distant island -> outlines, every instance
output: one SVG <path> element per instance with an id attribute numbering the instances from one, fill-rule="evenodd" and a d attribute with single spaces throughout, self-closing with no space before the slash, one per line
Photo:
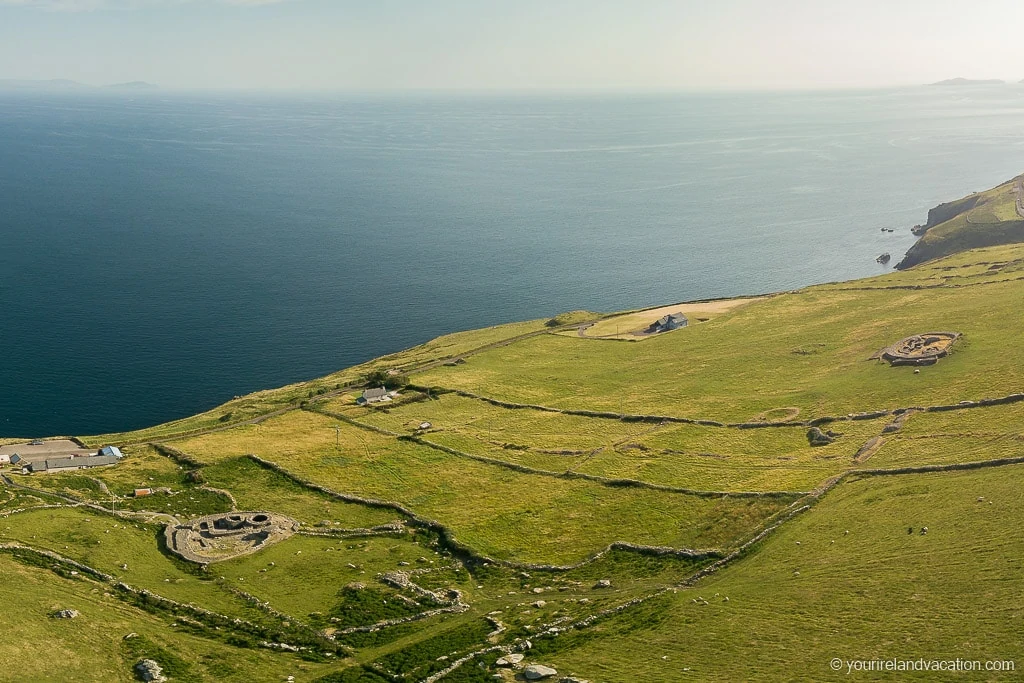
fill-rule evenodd
<path id="1" fill-rule="evenodd" d="M 935 82 L 928 85 L 935 86 L 961 86 L 984 85 L 996 85 L 1005 84 L 1005 81 L 998 79 L 970 79 L 958 77 Z"/>
<path id="2" fill-rule="evenodd" d="M 97 87 L 68 79 L 31 80 L 25 79 L 0 79 L 0 91 L 5 90 L 58 91 L 82 91 L 98 89 Z M 108 89 L 133 90 L 144 90 L 159 89 L 157 85 L 143 81 L 133 81 L 129 82 L 101 86 Z"/>
<path id="3" fill-rule="evenodd" d="M 155 84 L 144 81 L 130 81 L 132 82 L 119 83 L 106 86 L 105 87 L 114 89 L 135 90 L 151 90 L 160 88 Z"/>

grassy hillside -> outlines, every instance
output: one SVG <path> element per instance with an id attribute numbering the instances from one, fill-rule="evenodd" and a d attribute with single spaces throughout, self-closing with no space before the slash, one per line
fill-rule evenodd
<path id="1" fill-rule="evenodd" d="M 1019 490 L 1024 481 L 1024 321 L 1024 245 L 975 249 L 873 279 L 822 285 L 729 306 L 700 304 L 708 319 L 634 344 L 615 338 L 614 318 L 583 313 L 454 335 L 311 382 L 244 397 L 197 417 L 127 434 L 86 437 L 88 443 L 118 443 L 128 455 L 117 467 L 35 476 L 7 466 L 0 481 L 0 567 L 6 576 L 0 625 L 19 636 L 0 642 L 6 674 L 20 679 L 132 680 L 131 666 L 145 656 L 159 661 L 173 680 L 470 681 L 514 680 L 495 660 L 510 650 L 592 681 L 831 680 L 830 659 L 1019 659 L 1020 572 L 1024 557 Z M 298 521 L 298 533 L 256 553 L 201 567 L 169 552 L 161 529 L 185 519 L 230 510 L 268 510 Z M 889 367 L 879 351 L 911 334 L 946 330 L 963 333 L 950 355 L 927 367 Z M 357 404 L 367 372 L 395 370 L 409 382 L 389 404 Z M 812 446 L 807 435 L 812 426 L 831 434 L 831 443 Z M 50 616 L 58 608 L 81 612 L 73 621 Z M 642 326 L 650 313 L 631 312 L 621 318 Z M 1007 213 L 978 199 L 969 210 Z M 978 679 L 1008 680 L 1013 674 L 987 672 Z M 132 497 L 140 487 L 156 489 L 152 496 Z"/>
<path id="2" fill-rule="evenodd" d="M 865 478 L 840 485 L 813 509 L 782 528 L 745 559 L 692 586 L 671 592 L 660 604 L 665 613 L 661 623 L 620 636 L 602 637 L 603 627 L 550 659 L 559 668 L 580 670 L 600 681 L 761 680 L 849 680 L 844 661 L 875 658 L 997 660 L 1024 661 L 1024 649 L 1018 636 L 1024 587 L 1017 579 L 1024 563 L 1024 539 L 1017 523 L 1024 510 L 1018 491 L 1024 468 L 1015 466 L 978 471 Z M 1020 670 L 1004 673 L 857 675 L 858 680 L 1018 680 Z M 834 673 L 829 662 L 836 657 L 844 660 L 843 670 Z"/>

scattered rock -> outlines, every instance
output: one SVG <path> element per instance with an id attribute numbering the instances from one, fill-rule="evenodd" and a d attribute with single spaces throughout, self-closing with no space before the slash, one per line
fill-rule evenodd
<path id="1" fill-rule="evenodd" d="M 536 664 L 527 666 L 523 673 L 525 680 L 540 680 L 557 675 L 557 670 L 547 666 Z"/>
<path id="2" fill-rule="evenodd" d="M 541 608 L 545 606 L 547 602 L 543 600 L 539 600 L 531 604 L 535 608 Z"/>
<path id="3" fill-rule="evenodd" d="M 579 678 L 574 676 L 568 676 L 560 679 L 559 683 L 589 683 L 589 680 Z"/>
<path id="4" fill-rule="evenodd" d="M 149 659 L 144 659 L 137 663 L 134 668 L 135 673 L 140 680 L 149 682 L 162 683 L 168 679 L 162 673 L 162 668 L 156 661 Z"/>
<path id="5" fill-rule="evenodd" d="M 71 609 L 64 609 L 53 612 L 51 616 L 54 618 L 67 619 L 72 619 L 76 618 L 81 615 L 77 610 Z"/>
<path id="6" fill-rule="evenodd" d="M 602 588 L 610 588 L 612 585 L 610 579 L 600 579 L 594 586 L 595 589 Z"/>
<path id="7" fill-rule="evenodd" d="M 517 645 L 517 649 L 521 651 L 527 651 L 532 649 L 532 642 L 528 640 L 525 640 Z"/>
<path id="8" fill-rule="evenodd" d="M 516 665 L 523 661 L 525 655 L 517 653 L 514 653 L 503 656 L 496 661 L 496 666 L 508 667 Z"/>
<path id="9" fill-rule="evenodd" d="M 811 446 L 820 446 L 829 445 L 835 442 L 837 434 L 833 432 L 824 432 L 818 427 L 811 427 L 807 433 L 807 438 Z"/>
<path id="10" fill-rule="evenodd" d="M 540 594 L 544 592 L 544 589 L 541 587 L 536 587 L 531 590 L 535 594 Z"/>

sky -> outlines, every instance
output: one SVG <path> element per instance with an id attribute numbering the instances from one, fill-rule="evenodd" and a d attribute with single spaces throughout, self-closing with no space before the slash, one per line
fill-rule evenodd
<path id="1" fill-rule="evenodd" d="M 919 84 L 957 76 L 1018 81 L 1024 78 L 1024 4 L 1016 0 L 429 0 L 0 0 L 0 79 L 71 79 L 95 85 L 145 79 L 167 88 L 339 90 L 720 89 L 849 88 Z"/>

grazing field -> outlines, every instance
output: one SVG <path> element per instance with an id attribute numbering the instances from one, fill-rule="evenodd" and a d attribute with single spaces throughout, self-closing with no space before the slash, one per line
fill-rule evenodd
<path id="1" fill-rule="evenodd" d="M 317 414 L 298 410 L 255 425 L 184 440 L 177 445 L 184 451 L 204 461 L 251 452 L 298 476 L 335 491 L 373 499 L 396 502 L 450 529 L 457 539 L 487 556 L 527 563 L 565 564 L 579 561 L 616 541 L 686 548 L 717 548 L 734 542 L 790 503 L 794 497 L 742 498 L 706 497 L 638 488 L 609 486 L 594 482 L 519 472 L 366 430 Z"/>
<path id="2" fill-rule="evenodd" d="M 1016 404 L 969 409 L 948 412 L 916 413 L 906 420 L 902 429 L 890 438 L 870 461 L 872 467 L 901 467 L 975 462 L 1000 458 L 1024 457 L 1024 402 Z"/>
<path id="3" fill-rule="evenodd" d="M 868 280 L 828 284 L 750 301 L 666 307 L 707 313 L 708 321 L 634 345 L 581 338 L 576 329 L 601 317 L 586 312 L 456 334 L 314 381 L 242 397 L 200 416 L 128 434 L 86 437 L 87 443 L 122 445 L 126 458 L 114 467 L 35 475 L 10 465 L 0 470 L 0 568 L 4 573 L 0 626 L 18 635 L 0 646 L 17 679 L 134 680 L 130 669 L 143 656 L 158 660 L 173 681 L 283 680 L 355 683 L 513 681 L 516 672 L 495 664 L 510 651 L 596 683 L 697 680 L 830 680 L 850 677 L 829 668 L 831 658 L 1024 659 L 1019 636 L 1024 535 L 1019 528 L 1024 477 L 1024 327 L 1024 246 L 1000 246 L 965 253 Z M 229 510 L 272 512 L 298 521 L 297 533 L 254 554 L 204 566 L 187 562 L 165 546 L 163 525 Z M 912 334 L 948 330 L 963 333 L 948 356 L 926 367 L 892 367 L 878 358 L 880 350 Z M 394 401 L 361 406 L 361 391 L 384 382 L 400 387 Z M 82 612 L 74 621 L 48 616 L 65 607 Z M 618 317 L 643 323 L 657 309 Z M 599 332 L 617 323 L 612 315 L 589 327 Z M 988 672 L 978 680 L 1010 680 L 1005 672 Z"/>
<path id="4" fill-rule="evenodd" d="M 1018 636 L 1024 587 L 1018 579 L 1024 560 L 1024 538 L 1017 523 L 1024 510 L 1018 491 L 1024 479 L 1024 466 L 979 471 L 869 478 L 839 486 L 809 512 L 792 520 L 741 562 L 674 594 L 662 604 L 665 612 L 661 623 L 613 637 L 602 637 L 600 627 L 588 641 L 551 658 L 557 668 L 579 670 L 592 679 L 607 682 L 705 680 L 850 680 L 854 676 L 830 670 L 830 659 L 923 659 L 1016 660 L 1016 673 L 857 675 L 868 680 L 1018 680 L 1024 660 L 1024 649 Z"/>
<path id="5" fill-rule="evenodd" d="M 283 680 L 289 675 L 313 676 L 323 667 L 300 661 L 288 661 L 268 651 L 245 650 L 175 629 L 165 620 L 124 604 L 86 580 L 59 577 L 47 569 L 25 565 L 0 552 L 0 600 L 4 605 L 3 620 L 19 637 L 0 639 L 0 654 L 4 662 L 5 677 L 25 681 L 67 680 L 129 683 L 137 680 L 131 669 L 141 658 L 152 657 L 160 661 L 173 680 L 181 682 Z M 73 620 L 50 618 L 48 614 L 57 609 L 76 609 L 81 615 Z"/>
<path id="6" fill-rule="evenodd" d="M 778 296 L 690 329 L 684 334 L 664 334 L 638 345 L 613 343 L 596 344 L 584 339 L 547 335 L 481 353 L 462 366 L 435 368 L 413 377 L 419 385 L 463 390 L 505 401 L 563 408 L 743 422 L 772 409 L 800 407 L 802 419 L 864 411 L 946 403 L 1014 393 L 1024 384 L 1024 347 L 1015 342 L 1024 332 L 1024 318 L 1016 314 L 1020 299 L 1020 282 L 995 280 L 977 287 L 914 290 L 823 286 Z M 916 374 L 909 368 L 893 368 L 872 358 L 882 349 L 911 334 L 934 330 L 955 330 L 965 335 L 947 359 Z"/>

